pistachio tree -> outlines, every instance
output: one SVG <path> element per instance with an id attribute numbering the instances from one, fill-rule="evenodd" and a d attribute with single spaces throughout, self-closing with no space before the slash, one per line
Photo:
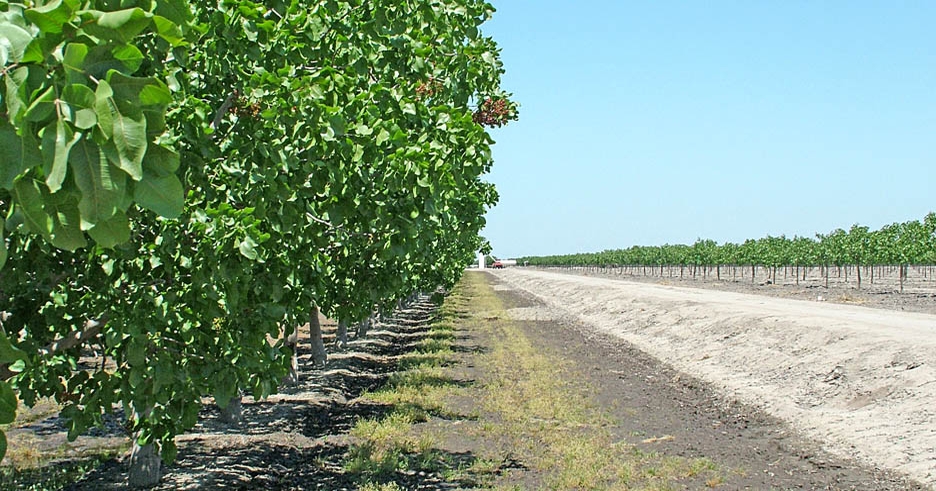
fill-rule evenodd
<path id="1" fill-rule="evenodd" d="M 175 456 L 174 436 L 195 424 L 203 396 L 211 395 L 223 407 L 244 391 L 261 398 L 275 391 L 292 366 L 291 334 L 320 311 L 351 321 L 420 290 L 452 285 L 480 243 L 485 211 L 496 202 L 496 191 L 481 178 L 492 166 L 489 129 L 516 119 L 516 106 L 500 88 L 501 65 L 496 44 L 479 30 L 494 10 L 485 1 L 319 1 L 55 0 L 0 4 L 0 58 L 4 88 L 0 110 L 0 206 L 6 217 L 0 257 L 0 309 L 3 313 L 0 335 L 0 424 L 13 418 L 17 397 L 28 405 L 45 396 L 63 403 L 71 438 L 100 421 L 103 414 L 122 407 L 139 445 L 171 461 Z M 151 472 L 137 482 L 152 482 Z"/>

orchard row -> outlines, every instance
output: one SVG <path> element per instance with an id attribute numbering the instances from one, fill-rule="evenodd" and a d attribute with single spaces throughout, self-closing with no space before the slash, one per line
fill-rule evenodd
<path id="1" fill-rule="evenodd" d="M 854 225 L 848 230 L 838 229 L 827 234 L 817 234 L 815 238 L 803 237 L 768 236 L 760 239 L 750 239 L 740 244 L 730 243 L 719 244 L 712 240 L 697 240 L 693 245 L 634 246 L 630 248 L 591 253 L 519 258 L 518 263 L 534 266 L 597 266 L 688 267 L 692 268 L 730 266 L 748 266 L 752 268 L 751 280 L 754 280 L 754 267 L 762 267 L 775 272 L 777 268 L 795 267 L 798 275 L 800 268 L 822 267 L 828 279 L 828 267 L 856 266 L 858 287 L 861 287 L 861 267 L 874 266 L 896 266 L 899 270 L 899 278 L 901 291 L 910 265 L 936 265 L 936 213 L 930 213 L 922 220 L 887 225 L 877 230 L 871 230 L 866 226 Z"/>
<path id="2" fill-rule="evenodd" d="M 6 218 L 0 241 L 0 424 L 13 420 L 17 398 L 28 406 L 47 396 L 62 404 L 72 438 L 100 421 L 104 413 L 123 407 L 141 448 L 153 444 L 167 462 L 175 457 L 174 436 L 194 426 L 203 396 L 213 396 L 222 407 L 243 391 L 262 398 L 276 391 L 293 364 L 292 333 L 322 312 L 345 326 L 362 322 L 416 292 L 451 286 L 482 244 L 483 213 L 498 199 L 493 186 L 481 178 L 492 166 L 488 128 L 516 118 L 516 106 L 499 87 L 503 69 L 495 42 L 478 31 L 494 10 L 481 0 L 390 1 L 328 0 L 314 1 L 28 0 L 0 5 L 0 78 L 0 209 Z M 81 369 L 81 355 L 92 350 L 100 356 L 92 369 Z"/>

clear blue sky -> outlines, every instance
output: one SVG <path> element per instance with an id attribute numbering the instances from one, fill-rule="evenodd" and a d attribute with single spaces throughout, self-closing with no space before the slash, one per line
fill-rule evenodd
<path id="1" fill-rule="evenodd" d="M 483 29 L 499 43 L 507 72 L 502 84 L 521 105 L 520 120 L 494 132 L 494 170 L 487 178 L 497 185 L 501 201 L 489 214 L 485 232 L 498 257 L 568 253 L 667 243 L 691 243 L 701 237 L 723 242 L 773 235 L 809 235 L 859 223 L 877 228 L 890 222 L 920 219 L 936 206 L 936 1 L 743 1 L 721 2 L 493 0 L 498 11 Z"/>

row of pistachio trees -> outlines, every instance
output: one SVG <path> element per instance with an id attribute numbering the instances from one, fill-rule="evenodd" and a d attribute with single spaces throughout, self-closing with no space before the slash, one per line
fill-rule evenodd
<path id="1" fill-rule="evenodd" d="M 755 277 L 755 267 L 765 268 L 775 282 L 777 268 L 792 267 L 798 283 L 800 273 L 811 267 L 822 267 L 827 286 L 830 265 L 837 267 L 856 266 L 858 289 L 862 286 L 861 267 L 888 265 L 897 267 L 901 292 L 910 265 L 936 265 L 936 213 L 929 213 L 923 220 L 889 224 L 877 230 L 871 230 L 866 226 L 854 225 L 848 230 L 839 229 L 827 234 L 817 234 L 816 238 L 802 237 L 769 236 L 759 239 L 750 239 L 740 244 L 728 243 L 720 245 L 712 240 L 699 240 L 690 245 L 636 246 L 630 248 L 592 253 L 520 258 L 519 263 L 534 266 L 637 266 L 645 268 L 686 267 L 694 277 L 699 269 L 705 274 L 713 268 L 719 280 L 723 266 L 743 266 L 751 268 L 751 282 Z"/>
<path id="2" fill-rule="evenodd" d="M 0 246 L 0 424 L 13 420 L 17 398 L 29 406 L 42 396 L 61 402 L 73 438 L 120 406 L 136 435 L 134 484 L 152 483 L 155 451 L 167 462 L 175 457 L 174 436 L 194 426 L 203 396 L 213 396 L 223 408 L 243 391 L 259 398 L 273 393 L 290 371 L 294 353 L 287 340 L 297 327 L 323 312 L 346 323 L 359 321 L 415 292 L 453 284 L 480 245 L 484 211 L 498 199 L 492 186 L 480 179 L 491 167 L 489 126 L 501 125 L 516 117 L 516 109 L 499 87 L 502 68 L 495 43 L 478 31 L 493 10 L 485 1 L 320 1 L 54 0 L 0 4 L 0 59 L 5 90 L 0 93 L 0 206 L 6 219 Z M 101 356 L 82 358 L 90 347 Z M 0 456 L 7 445 L 0 433 Z"/>

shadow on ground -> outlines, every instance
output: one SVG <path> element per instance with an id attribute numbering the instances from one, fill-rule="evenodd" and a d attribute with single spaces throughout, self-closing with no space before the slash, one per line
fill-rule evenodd
<path id="1" fill-rule="evenodd" d="M 382 388 L 400 366 L 400 355 L 412 353 L 421 342 L 430 337 L 430 324 L 438 318 L 436 306 L 422 298 L 415 307 L 397 312 L 394 316 L 376 325 L 367 337 L 352 340 L 345 350 L 338 350 L 334 344 L 327 346 L 330 360 L 324 368 L 312 368 L 308 340 L 301 340 L 298 352 L 301 367 L 299 384 L 266 401 L 244 400 L 241 423 L 231 424 L 222 421 L 220 409 L 208 404 L 201 410 L 199 424 L 181 441 L 177 460 L 166 469 L 157 490 L 206 489 L 256 489 L 275 490 L 310 489 L 333 490 L 358 489 L 364 482 L 393 483 L 406 490 L 434 490 L 457 489 L 476 486 L 461 470 L 472 466 L 478 460 L 471 452 L 457 453 L 430 448 L 431 465 L 415 471 L 386 471 L 376 474 L 349 471 L 347 467 L 350 438 L 346 435 L 361 419 L 383 419 L 393 410 L 393 406 L 357 399 L 360 395 Z M 105 462 L 86 475 L 84 479 L 65 488 L 71 490 L 100 489 L 125 489 L 127 457 Z M 424 380 L 429 385 L 471 385 L 471 381 L 440 380 Z M 328 339 L 334 339 L 334 324 L 325 324 Z"/>

